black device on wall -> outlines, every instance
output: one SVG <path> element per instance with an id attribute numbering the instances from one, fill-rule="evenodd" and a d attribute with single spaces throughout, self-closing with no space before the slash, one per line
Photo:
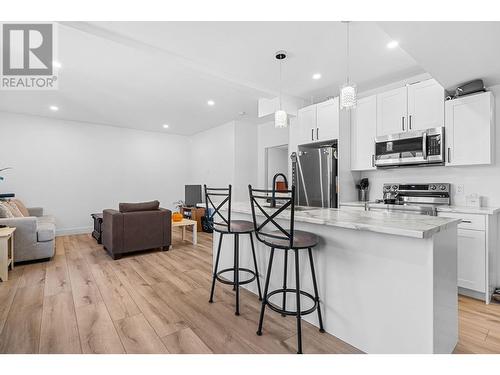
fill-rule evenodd
<path id="1" fill-rule="evenodd" d="M 202 202 L 202 186 L 200 185 L 185 185 L 185 198 L 184 202 L 187 207 L 190 207 L 197 206 L 195 205 Z"/>

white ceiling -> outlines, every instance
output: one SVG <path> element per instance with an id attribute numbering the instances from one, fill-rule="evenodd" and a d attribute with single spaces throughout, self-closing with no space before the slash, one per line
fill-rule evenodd
<path id="1" fill-rule="evenodd" d="M 500 83 L 500 22 L 467 22 L 380 22 L 379 25 L 393 38 L 400 41 L 400 46 L 408 52 L 411 56 L 417 60 L 420 66 L 434 77 L 447 89 L 453 89 L 458 85 L 467 81 L 479 78 L 483 79 L 487 87 Z"/>
<path id="2" fill-rule="evenodd" d="M 59 91 L 0 91 L 0 110 L 139 129 L 189 135 L 240 118 L 239 112 L 246 112 L 245 119 L 254 119 L 257 114 L 257 100 L 261 97 L 272 97 L 279 91 L 278 64 L 273 58 L 275 50 L 286 49 L 290 55 L 283 66 L 283 93 L 311 100 L 317 100 L 329 95 L 335 95 L 346 74 L 345 25 L 339 22 L 72 22 L 59 25 L 58 59 L 63 65 L 59 73 Z M 366 22 L 352 22 L 351 27 L 351 77 L 363 91 L 427 71 L 438 78 L 449 67 L 438 68 L 440 60 L 429 61 L 429 56 L 456 58 L 440 51 L 445 48 L 435 45 L 436 35 L 421 29 L 422 40 L 416 37 L 417 22 L 405 27 L 394 24 Z M 385 30 L 398 37 L 401 44 L 412 56 L 400 48 L 390 50 L 385 47 L 391 39 Z M 460 48 L 460 55 L 468 54 L 468 44 Z M 318 72 L 322 74 L 321 80 L 312 80 L 311 75 Z M 55 104 L 61 109 L 54 113 L 47 108 Z M 213 99 L 216 104 L 212 107 L 206 106 L 207 99 Z M 164 123 L 171 125 L 167 131 L 161 127 Z M 457 31 L 450 29 L 443 32 L 451 35 Z M 458 44 L 453 50 L 453 55 L 458 54 Z M 425 44 L 430 52 L 425 53 Z"/>

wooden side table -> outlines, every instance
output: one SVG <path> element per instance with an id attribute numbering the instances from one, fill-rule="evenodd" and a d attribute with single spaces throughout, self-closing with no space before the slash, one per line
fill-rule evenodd
<path id="1" fill-rule="evenodd" d="M 182 229 L 182 239 L 184 242 L 186 235 L 186 227 L 191 226 L 192 226 L 192 242 L 195 246 L 197 243 L 197 221 L 186 219 L 177 222 L 173 221 L 172 222 L 172 228 L 177 227 L 181 227 Z"/>
<path id="2" fill-rule="evenodd" d="M 197 223 L 197 231 L 202 231 L 202 227 L 201 218 L 206 215 L 205 214 L 205 208 L 199 207 L 181 207 L 180 210 L 181 213 L 185 218 L 188 214 L 190 219 L 196 221 Z"/>
<path id="3" fill-rule="evenodd" d="M 14 233 L 16 229 L 8 227 L 6 228 L 0 228 L 0 278 L 4 281 L 8 281 L 8 272 L 9 266 L 14 270 Z"/>

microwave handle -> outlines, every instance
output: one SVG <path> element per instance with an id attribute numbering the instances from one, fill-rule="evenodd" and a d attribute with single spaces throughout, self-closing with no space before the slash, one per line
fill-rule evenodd
<path id="1" fill-rule="evenodd" d="M 427 159 L 427 133 L 424 132 L 422 136 L 422 148 L 423 158 L 426 159 Z"/>

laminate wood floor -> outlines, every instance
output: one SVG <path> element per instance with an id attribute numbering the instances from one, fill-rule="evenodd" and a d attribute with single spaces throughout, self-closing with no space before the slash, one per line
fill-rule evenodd
<path id="1" fill-rule="evenodd" d="M 18 266 L 9 275 L 9 281 L 0 283 L 0 353 L 296 353 L 295 317 L 284 317 L 267 309 L 263 337 L 255 334 L 261 304 L 254 295 L 244 290 L 240 293 L 241 301 L 241 316 L 234 316 L 234 295 L 231 287 L 218 283 L 216 289 L 216 303 L 208 304 L 208 298 L 211 280 L 212 254 L 212 235 L 200 233 L 197 246 L 182 240 L 175 230 L 172 250 L 167 252 L 154 251 L 127 256 L 114 262 L 89 234 L 60 237 L 56 238 L 56 255 L 51 261 Z M 500 305 L 486 305 L 470 298 L 460 297 L 460 340 L 455 353 L 500 353 Z M 357 349 L 327 333 L 322 334 L 312 325 L 303 321 L 303 344 L 305 353 L 361 353 Z"/>

